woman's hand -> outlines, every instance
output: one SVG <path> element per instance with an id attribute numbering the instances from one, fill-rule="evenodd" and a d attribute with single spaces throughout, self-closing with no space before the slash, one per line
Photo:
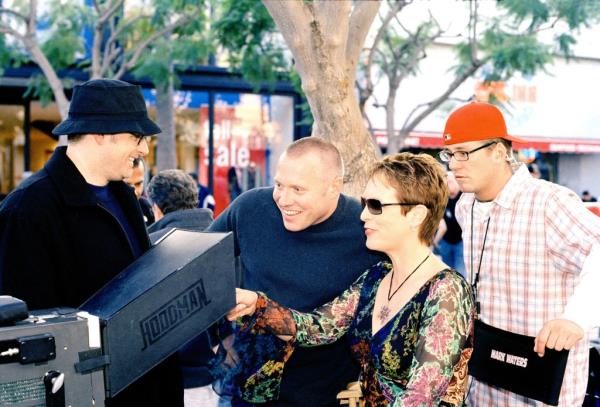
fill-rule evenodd
<path id="1" fill-rule="evenodd" d="M 257 292 L 236 288 L 236 305 L 227 315 L 228 320 L 232 321 L 238 318 L 246 315 L 250 315 L 254 313 L 256 309 L 256 304 L 258 297 Z"/>

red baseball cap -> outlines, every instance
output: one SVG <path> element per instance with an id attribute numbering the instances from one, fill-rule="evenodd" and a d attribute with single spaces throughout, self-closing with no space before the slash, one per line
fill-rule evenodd
<path id="1" fill-rule="evenodd" d="M 449 145 L 473 141 L 478 141 L 499 138 L 519 142 L 525 142 L 524 140 L 508 135 L 505 121 L 501 111 L 495 106 L 489 103 L 477 102 L 472 102 L 453 111 L 447 119 L 443 135 L 443 139 L 444 145 Z"/>

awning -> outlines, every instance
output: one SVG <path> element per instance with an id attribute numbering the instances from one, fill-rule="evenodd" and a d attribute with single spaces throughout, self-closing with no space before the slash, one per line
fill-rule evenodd
<path id="1" fill-rule="evenodd" d="M 518 135 L 518 137 L 527 141 L 527 143 L 513 143 L 514 150 L 522 150 L 531 148 L 541 152 L 567 153 L 586 154 L 600 154 L 600 139 L 582 139 L 560 138 L 525 136 Z M 405 141 L 405 147 L 439 149 L 443 148 L 441 133 L 431 132 L 418 132 L 416 131 L 409 134 Z M 382 131 L 375 131 L 376 139 L 379 146 L 387 146 L 387 135 Z"/>
<path id="2" fill-rule="evenodd" d="M 587 202 L 584 202 L 584 205 L 593 213 L 599 216 L 600 216 L 600 203 L 596 202 L 591 203 Z"/>

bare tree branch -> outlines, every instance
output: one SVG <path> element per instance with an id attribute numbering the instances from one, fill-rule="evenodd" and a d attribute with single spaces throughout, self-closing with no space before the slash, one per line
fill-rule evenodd
<path id="1" fill-rule="evenodd" d="M 100 24 L 99 21 L 95 24 L 93 42 L 91 54 L 91 78 L 97 78 L 101 76 L 99 76 L 100 70 L 101 56 L 102 38 L 103 38 L 102 34 L 104 30 L 104 24 Z"/>
<path id="2" fill-rule="evenodd" d="M 373 59 L 374 55 L 377 51 L 379 44 L 385 33 L 391 21 L 409 2 L 405 0 L 400 0 L 395 2 L 392 8 L 391 8 L 383 19 L 381 25 L 378 30 L 375 38 L 367 55 L 367 60 L 364 68 L 366 83 L 365 89 L 361 91 L 361 97 L 358 104 L 364 117 L 364 107 L 366 102 L 373 93 L 374 87 L 371 70 L 372 72 Z"/>
<path id="3" fill-rule="evenodd" d="M 478 8 L 477 0 L 474 0 L 469 3 L 470 13 L 468 25 L 469 29 L 469 44 L 471 52 L 470 55 L 472 63 L 476 64 L 477 58 L 477 19 L 478 21 L 477 12 L 477 6 Z"/>
<path id="4" fill-rule="evenodd" d="M 91 78 L 101 78 L 107 69 L 106 64 L 107 51 L 111 48 L 107 42 L 104 46 L 104 51 L 101 51 L 103 43 L 105 29 L 107 23 L 110 23 L 110 32 L 114 32 L 114 22 L 111 18 L 119 9 L 122 5 L 124 0 L 118 0 L 113 4 L 112 0 L 108 4 L 106 10 L 102 10 L 101 6 L 97 0 L 94 1 L 94 6 L 98 14 L 98 18 L 94 28 L 94 39 L 92 49 Z"/>
<path id="5" fill-rule="evenodd" d="M 460 75 L 451 83 L 443 94 L 428 103 L 417 106 L 409 115 L 405 121 L 401 131 L 402 134 L 409 134 L 416 126 L 419 123 L 445 101 L 448 100 L 449 96 L 467 79 L 472 75 L 483 65 L 483 61 L 478 61 L 472 65 L 464 72 Z M 415 113 L 417 109 L 424 106 L 427 106 L 421 113 L 411 120 L 411 116 Z"/>
<path id="6" fill-rule="evenodd" d="M 314 79 L 317 67 L 312 61 L 314 57 L 310 51 L 312 44 L 310 26 L 314 18 L 307 4 L 301 1 L 273 0 L 263 0 L 263 3 L 272 17 L 278 29 L 282 34 L 290 50 L 294 56 L 295 65 L 302 79 L 302 88 L 306 95 L 313 92 L 317 89 L 317 83 Z"/>
<path id="7" fill-rule="evenodd" d="M 347 32 L 348 38 L 346 45 L 345 56 L 346 63 L 350 72 L 355 73 L 361 51 L 371 25 L 382 3 L 378 0 L 374 1 L 368 1 L 356 2 L 351 14 Z"/>
<path id="8" fill-rule="evenodd" d="M 23 42 L 25 38 L 22 34 L 15 30 L 10 27 L 4 25 L 0 25 L 0 33 L 2 33 L 13 36 Z"/>
<path id="9" fill-rule="evenodd" d="M 124 31 L 135 23 L 136 23 L 143 18 L 148 18 L 150 17 L 146 16 L 140 14 L 131 18 L 127 21 L 126 22 L 122 22 L 116 30 L 114 28 L 110 31 L 112 32 L 111 36 L 107 39 L 106 43 L 107 45 L 115 42 L 122 32 Z"/>
<path id="10" fill-rule="evenodd" d="M 123 5 L 124 0 L 117 0 L 112 6 L 109 2 L 109 4 L 106 10 L 99 15 L 98 23 L 97 24 L 101 25 L 105 24 L 110 17 L 114 15 L 119 8 Z"/>
<path id="11" fill-rule="evenodd" d="M 530 31 L 532 34 L 541 32 L 546 30 L 555 29 L 555 27 L 560 21 L 560 17 L 556 16 L 554 20 L 550 24 L 546 26 L 540 25 L 536 27 L 536 26 L 531 27 Z"/>
<path id="12" fill-rule="evenodd" d="M 111 68 L 115 65 L 115 61 L 118 61 L 119 56 L 123 55 L 123 48 L 114 43 L 110 47 L 105 50 L 105 54 L 104 58 L 102 62 L 102 67 L 100 73 L 101 77 L 108 77 L 112 76 L 111 73 Z M 112 70 L 112 73 L 114 73 L 114 70 Z"/>
<path id="13" fill-rule="evenodd" d="M 145 16 L 139 15 L 132 18 L 126 22 L 119 25 L 119 27 L 115 30 L 113 19 L 110 20 L 110 30 L 111 34 L 104 45 L 104 50 L 102 60 L 102 64 L 98 72 L 98 77 L 106 77 L 109 69 L 113 64 L 115 60 L 121 52 L 120 48 L 116 42 L 120 34 L 127 28 Z"/>
<path id="14" fill-rule="evenodd" d="M 192 17 L 188 15 L 184 15 L 179 18 L 174 22 L 165 27 L 161 30 L 156 32 L 150 36 L 140 44 L 132 55 L 129 61 L 123 63 L 120 68 L 117 72 L 113 77 L 114 79 L 118 79 L 122 77 L 126 72 L 135 67 L 143 51 L 154 41 L 158 38 L 175 29 L 185 24 L 190 21 Z"/>
<path id="15" fill-rule="evenodd" d="M 37 22 L 37 0 L 30 0 L 29 15 L 27 26 L 27 32 L 26 36 L 29 37 L 35 37 L 35 34 Z"/>
<path id="16" fill-rule="evenodd" d="M 350 0 L 339 0 L 334 2 L 326 0 L 315 0 L 313 3 L 314 13 L 314 17 L 317 22 L 326 45 L 329 58 L 339 64 L 346 64 L 345 53 L 348 45 L 350 41 L 348 36 L 350 16 L 353 8 L 353 2 Z M 371 3 L 369 2 L 358 2 L 354 7 L 355 11 L 359 3 Z"/>
<path id="17" fill-rule="evenodd" d="M 412 34 L 404 25 L 401 21 L 397 13 L 395 16 L 394 14 L 394 19 L 396 22 L 396 23 L 405 33 L 406 34 L 410 36 Z M 395 31 L 395 27 L 393 26 L 392 27 Z"/>
<path id="18" fill-rule="evenodd" d="M 99 0 L 93 0 L 93 4 L 94 8 L 96 11 L 99 16 L 102 12 L 100 5 L 98 1 Z"/>
<path id="19" fill-rule="evenodd" d="M 21 20 L 22 20 L 26 25 L 28 21 L 28 17 L 18 12 L 4 7 L 0 7 L 0 14 L 8 14 Z"/>

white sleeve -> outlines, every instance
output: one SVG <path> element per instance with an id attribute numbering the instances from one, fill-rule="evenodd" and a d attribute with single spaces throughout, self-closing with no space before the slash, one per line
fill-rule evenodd
<path id="1" fill-rule="evenodd" d="M 580 279 L 572 295 L 569 299 L 561 318 L 575 322 L 586 332 L 593 328 L 600 326 L 600 296 L 598 293 L 600 286 L 600 245 L 596 242 L 592 247 L 590 253 L 586 258 L 579 276 Z"/>

